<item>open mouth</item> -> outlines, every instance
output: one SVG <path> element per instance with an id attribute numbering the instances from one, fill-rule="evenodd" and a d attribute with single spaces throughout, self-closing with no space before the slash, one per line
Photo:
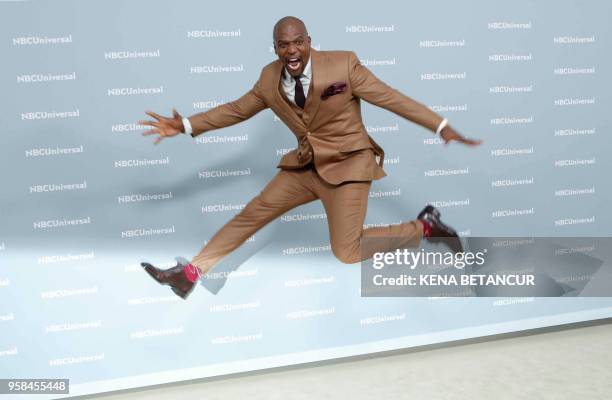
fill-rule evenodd
<path id="1" fill-rule="evenodd" d="M 292 57 L 294 58 L 289 58 L 287 61 L 287 65 L 290 70 L 297 71 L 301 67 L 302 61 L 301 63 L 301 58 L 297 57 Z"/>

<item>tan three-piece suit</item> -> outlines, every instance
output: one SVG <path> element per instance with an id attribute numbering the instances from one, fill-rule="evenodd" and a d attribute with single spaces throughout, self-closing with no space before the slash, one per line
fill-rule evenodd
<path id="1" fill-rule="evenodd" d="M 330 241 L 333 253 L 342 262 L 351 263 L 370 258 L 374 251 L 389 251 L 399 247 L 418 245 L 422 235 L 421 221 L 412 221 L 385 227 L 363 228 L 371 181 L 387 176 L 383 169 L 384 151 L 367 133 L 361 117 L 360 99 L 393 112 L 434 132 L 442 120 L 435 112 L 385 84 L 360 63 L 355 53 L 347 51 L 317 51 L 311 48 L 312 79 L 303 110 L 288 100 L 281 86 L 282 62 L 278 59 L 264 67 L 258 80 L 252 89 L 240 98 L 189 118 L 194 137 L 204 132 L 229 126 L 245 120 L 269 107 L 289 128 L 297 138 L 298 147 L 283 156 L 277 167 L 281 169 L 259 194 L 214 235 L 198 255 L 191 262 L 205 273 L 219 260 L 239 246 L 264 225 L 293 208 L 317 199 L 322 201 L 327 215 Z M 368 237 L 389 238 L 388 242 L 380 241 L 381 248 L 369 248 L 362 253 L 361 239 Z M 322 99 L 321 95 L 332 83 L 346 83 L 346 91 Z"/>

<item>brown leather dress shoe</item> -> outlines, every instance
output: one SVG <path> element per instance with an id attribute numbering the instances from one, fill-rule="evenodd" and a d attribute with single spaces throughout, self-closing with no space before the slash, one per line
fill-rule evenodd
<path id="1" fill-rule="evenodd" d="M 462 245 L 458 235 L 454 229 L 441 222 L 440 217 L 440 213 L 433 205 L 428 205 L 418 214 L 417 219 L 428 224 L 431 228 L 429 235 L 424 237 L 427 240 L 433 243 L 444 243 L 455 253 L 463 251 Z"/>
<path id="2" fill-rule="evenodd" d="M 166 270 L 162 270 L 146 262 L 142 262 L 141 265 L 149 275 L 159 283 L 163 285 L 169 285 L 174 293 L 184 299 L 186 299 L 193 290 L 197 282 L 191 282 L 184 273 L 184 266 L 178 261 L 176 266 Z"/>

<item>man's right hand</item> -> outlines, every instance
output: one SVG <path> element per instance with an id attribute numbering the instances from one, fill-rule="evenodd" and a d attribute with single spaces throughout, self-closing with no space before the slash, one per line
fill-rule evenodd
<path id="1" fill-rule="evenodd" d="M 184 132 L 184 128 L 181 115 L 173 108 L 173 118 L 167 118 L 159 115 L 151 111 L 144 112 L 155 119 L 157 121 L 139 121 L 139 124 L 144 125 L 152 126 L 155 128 L 143 132 L 143 135 L 159 134 L 159 137 L 153 142 L 156 146 L 164 137 L 171 137 L 183 132 Z"/>

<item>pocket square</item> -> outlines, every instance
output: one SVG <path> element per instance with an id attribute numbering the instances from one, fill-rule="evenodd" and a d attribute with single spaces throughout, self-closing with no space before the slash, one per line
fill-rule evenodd
<path id="1" fill-rule="evenodd" d="M 347 84 L 344 82 L 335 82 L 325 89 L 321 95 L 321 100 L 325 100 L 330 97 L 337 94 L 342 93 L 346 90 Z"/>

